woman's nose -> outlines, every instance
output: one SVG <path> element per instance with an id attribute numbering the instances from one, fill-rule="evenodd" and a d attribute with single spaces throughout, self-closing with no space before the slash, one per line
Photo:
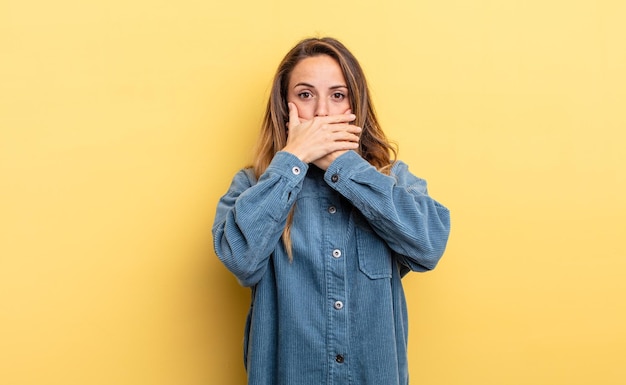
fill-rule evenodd
<path id="1" fill-rule="evenodd" d="M 315 116 L 327 116 L 328 114 L 328 110 L 327 101 L 323 100 L 319 100 L 316 106 L 315 112 Z"/>

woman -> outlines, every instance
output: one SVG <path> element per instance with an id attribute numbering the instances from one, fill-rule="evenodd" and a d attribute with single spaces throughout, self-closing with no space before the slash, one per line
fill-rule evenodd
<path id="1" fill-rule="evenodd" d="M 309 385 L 332 384 L 386 385 L 408 384 L 407 337 L 407 311 L 401 279 L 407 272 L 432 270 L 444 252 L 449 232 L 449 211 L 428 196 L 425 182 L 409 172 L 406 164 L 395 160 L 395 151 L 379 127 L 363 72 L 355 57 L 337 40 L 330 38 L 301 40 L 283 59 L 276 74 L 262 127 L 254 164 L 236 174 L 228 191 L 218 203 L 213 232 L 216 254 L 242 285 L 252 288 L 252 300 L 245 331 L 244 360 L 250 385 Z"/>

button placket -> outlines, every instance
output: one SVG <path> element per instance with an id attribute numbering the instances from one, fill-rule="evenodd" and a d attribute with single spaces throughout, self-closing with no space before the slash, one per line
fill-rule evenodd
<path id="1" fill-rule="evenodd" d="M 330 307 L 328 315 L 330 344 L 327 346 L 333 354 L 330 359 L 337 365 L 336 376 L 338 383 L 344 383 L 347 375 L 348 366 L 342 365 L 347 362 L 343 353 L 348 343 L 348 334 L 349 310 L 345 301 L 348 297 L 346 290 L 346 261 L 343 253 L 347 250 L 342 235 L 348 226 L 348 219 L 344 216 L 345 212 L 337 194 L 328 189 L 329 193 L 320 201 L 321 205 L 320 209 L 326 212 L 323 219 L 323 228 L 326 252 L 327 257 L 324 263 L 328 273 L 326 276 L 329 300 L 325 305 Z M 331 175 L 327 180 L 337 182 L 339 177 Z"/>

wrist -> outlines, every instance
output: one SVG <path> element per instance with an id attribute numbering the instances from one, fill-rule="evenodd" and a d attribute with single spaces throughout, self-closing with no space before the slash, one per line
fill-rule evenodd
<path id="1" fill-rule="evenodd" d="M 309 155 L 304 148 L 295 147 L 288 144 L 281 150 L 291 154 L 299 159 L 303 162 L 306 163 L 310 163 Z"/>

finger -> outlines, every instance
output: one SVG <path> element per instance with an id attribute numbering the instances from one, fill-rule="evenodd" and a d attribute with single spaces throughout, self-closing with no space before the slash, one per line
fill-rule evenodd
<path id="1" fill-rule="evenodd" d="M 328 126 L 327 126 L 331 131 L 336 132 L 343 132 L 343 131 L 352 133 L 356 134 L 360 134 L 362 132 L 362 128 L 358 126 L 350 124 L 340 123 L 336 124 L 328 124 Z"/>
<path id="2" fill-rule="evenodd" d="M 347 123 L 355 120 L 356 118 L 355 114 L 349 113 L 350 114 L 345 113 L 347 114 L 333 115 L 325 117 L 319 119 L 323 120 L 324 123 L 333 123 L 331 124 L 340 123 Z"/>
<path id="3" fill-rule="evenodd" d="M 288 103 L 289 113 L 289 127 L 294 127 L 300 125 L 300 121 L 298 115 L 298 111 L 296 105 L 293 103 Z"/>
<path id="4" fill-rule="evenodd" d="M 357 142 L 351 141 L 338 141 L 334 143 L 333 142 L 332 151 L 341 151 L 352 150 L 357 149 L 359 145 Z"/>
<path id="5" fill-rule="evenodd" d="M 356 134 L 347 132 L 336 134 L 335 141 L 342 142 L 352 142 L 357 143 L 360 141 L 360 137 Z"/>

